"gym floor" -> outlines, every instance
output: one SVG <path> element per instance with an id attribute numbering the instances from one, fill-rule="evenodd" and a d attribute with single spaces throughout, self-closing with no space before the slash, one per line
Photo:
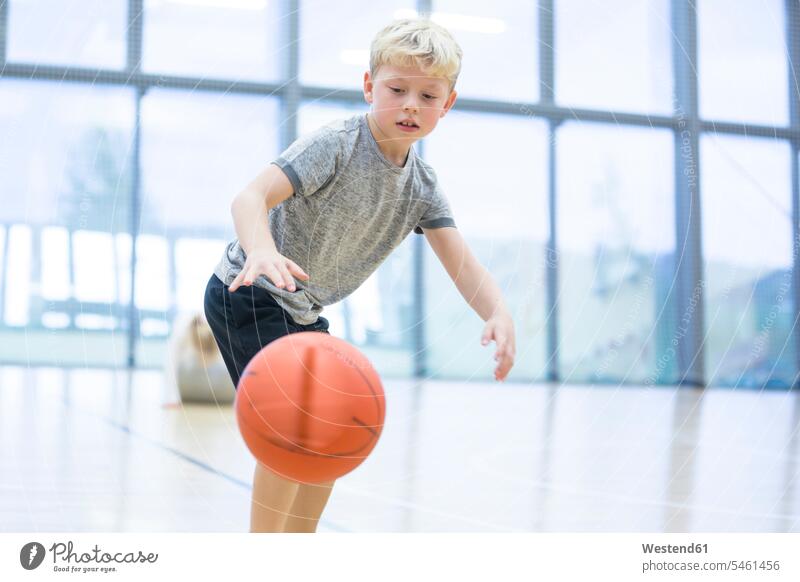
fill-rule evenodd
<path id="1" fill-rule="evenodd" d="M 319 532 L 800 532 L 800 395 L 796 392 L 760 392 L 752 390 L 579 386 L 386 381 L 387 415 L 385 430 L 372 455 L 352 473 L 338 480 L 319 527 Z M 160 371 L 0 367 L 0 532 L 32 532 L 246 532 L 249 526 L 250 496 L 254 461 L 239 435 L 232 406 L 182 405 Z"/>

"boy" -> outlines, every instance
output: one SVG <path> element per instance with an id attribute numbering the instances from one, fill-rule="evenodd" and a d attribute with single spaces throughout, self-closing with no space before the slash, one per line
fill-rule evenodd
<path id="1" fill-rule="evenodd" d="M 328 331 L 328 321 L 319 315 L 323 306 L 339 301 L 354 291 L 412 230 L 423 234 L 468 303 L 486 323 L 481 339 L 483 346 L 493 339 L 497 345 L 495 378 L 503 381 L 513 364 L 515 345 L 513 322 L 497 285 L 465 245 L 431 167 L 416 156 L 411 144 L 431 133 L 457 99 L 454 89 L 463 52 L 447 30 L 425 18 L 396 21 L 379 32 L 371 44 L 370 69 L 364 76 L 364 97 L 371 106 L 369 113 L 334 122 L 293 143 L 232 201 L 232 212 L 238 239 L 229 244 L 207 287 L 204 305 L 207 317 L 235 386 L 244 367 L 264 345 L 282 336 L 301 331 Z M 251 532 L 314 532 L 334 482 L 318 485 L 297 484 L 280 477 L 256 462 L 251 510 Z"/>

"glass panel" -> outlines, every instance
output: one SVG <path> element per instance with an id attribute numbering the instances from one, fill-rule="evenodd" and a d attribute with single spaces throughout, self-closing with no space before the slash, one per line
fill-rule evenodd
<path id="1" fill-rule="evenodd" d="M 413 317 L 412 270 L 412 237 L 408 237 L 362 285 L 351 296 L 336 304 L 324 308 L 323 314 L 330 322 L 330 330 L 333 335 L 346 339 L 364 351 L 382 375 L 389 377 L 408 377 L 412 372 L 411 345 L 414 324 Z M 355 104 L 349 107 L 326 104 L 309 103 L 301 106 L 298 112 L 298 134 L 303 135 L 328 122 L 366 112 L 367 104 Z"/>
<path id="2" fill-rule="evenodd" d="M 44 227 L 41 232 L 42 242 L 42 298 L 48 300 L 65 300 L 69 298 L 71 282 L 70 261 L 69 257 L 71 250 L 69 231 L 63 227 Z"/>
<path id="3" fill-rule="evenodd" d="M 158 311 L 164 312 L 168 310 L 171 298 L 169 285 L 171 278 L 169 270 L 167 240 L 163 237 L 143 234 L 137 237 L 137 258 L 136 287 L 135 291 L 137 308 L 141 310 Z"/>
<path id="4" fill-rule="evenodd" d="M 449 30 L 463 49 L 462 69 L 456 89 L 460 96 L 508 101 L 513 100 L 531 102 L 539 99 L 538 58 L 538 6 L 536 2 L 522 2 L 505 0 L 488 3 L 481 0 L 434 0 L 431 18 Z"/>
<path id="5" fill-rule="evenodd" d="M 174 316 L 201 311 L 205 286 L 227 243 L 236 236 L 229 205 L 233 199 L 279 152 L 277 146 L 280 129 L 278 101 L 272 97 L 221 95 L 175 90 L 152 90 L 142 99 L 142 226 L 137 248 L 137 306 L 147 311 L 142 316 L 142 334 L 152 338 L 140 345 L 141 364 L 159 366 L 164 358 L 163 339 L 168 334 Z"/>
<path id="6" fill-rule="evenodd" d="M 4 302 L 6 287 L 8 280 L 7 271 L 6 250 L 8 243 L 9 229 L 4 225 L 0 223 L 0 325 L 2 325 L 5 311 Z"/>
<path id="7" fill-rule="evenodd" d="M 760 123 L 771 125 L 785 125 L 789 123 L 787 51 L 785 28 L 785 2 L 781 0 L 760 0 L 756 2 L 737 2 L 734 10 L 726 0 L 701 0 L 697 5 L 699 80 L 699 108 L 701 116 L 707 119 Z"/>
<path id="8" fill-rule="evenodd" d="M 457 227 L 478 259 L 489 271 L 502 290 L 514 318 L 517 336 L 517 357 L 510 378 L 518 380 L 540 378 L 545 376 L 545 245 L 548 235 L 547 174 L 548 161 L 547 124 L 539 119 L 451 111 L 426 141 L 425 155 L 435 169 L 453 211 Z M 429 374 L 434 377 L 489 380 L 494 378 L 494 343 L 489 348 L 479 345 L 484 322 L 465 302 L 433 253 L 426 245 L 425 300 L 426 359 Z M 497 145 L 503 142 L 503 156 L 497 154 Z"/>
<path id="9" fill-rule="evenodd" d="M 127 0 L 71 0 L 67 2 L 56 0 L 10 0 L 9 7 L 7 61 L 40 64 L 51 64 L 120 69 L 124 68 L 126 59 Z"/>
<path id="10" fill-rule="evenodd" d="M 0 222 L 10 227 L 7 277 L 5 287 L 5 325 L 25 325 L 26 341 L 18 341 L 17 332 L 0 324 L 0 344 L 4 345 L 2 361 L 41 364 L 123 365 L 125 351 L 117 349 L 107 333 L 94 331 L 100 328 L 126 329 L 128 296 L 115 282 L 124 281 L 126 264 L 111 253 L 111 238 L 128 234 L 130 221 L 131 153 L 134 117 L 134 95 L 130 89 L 43 82 L 0 80 L 0 195 L 4 203 L 0 211 Z M 51 333 L 53 328 L 63 328 L 58 334 Z M 100 327 L 96 318 L 106 318 Z M 15 264 L 23 258 L 24 267 Z"/>
<path id="11" fill-rule="evenodd" d="M 320 127 L 338 119 L 366 113 L 370 110 L 369 105 L 365 102 L 354 103 L 345 105 L 316 102 L 307 102 L 300 106 L 298 113 L 298 135 L 304 135 L 311 132 Z"/>
<path id="12" fill-rule="evenodd" d="M 278 104 L 276 98 L 207 94 L 195 92 L 166 90 L 152 90 L 142 99 L 142 230 L 150 234 L 176 234 L 180 231 L 202 234 L 210 230 L 235 236 L 230 209 L 231 199 L 278 154 L 277 143 L 279 136 Z"/>
<path id="13" fill-rule="evenodd" d="M 402 0 L 394 2 L 379 0 L 368 2 L 361 0 L 340 0 L 334 3 L 327 0 L 300 0 L 300 81 L 305 84 L 356 89 L 363 87 L 364 72 L 369 70 L 369 48 L 374 35 L 394 19 L 407 16 L 415 6 L 414 0 Z"/>
<path id="14" fill-rule="evenodd" d="M 15 224 L 9 229 L 8 254 L 8 264 L 6 272 L 6 281 L 14 284 L 6 284 L 5 291 L 4 323 L 9 326 L 19 327 L 26 326 L 29 322 L 30 298 L 31 290 L 32 237 L 31 228 L 23 224 Z"/>
<path id="15" fill-rule="evenodd" d="M 609 0 L 602 2 L 572 2 L 565 0 L 557 0 L 555 7 L 555 95 L 558 103 L 568 106 L 621 111 L 672 113 L 672 83 L 670 9 L 668 0 Z"/>
<path id="16" fill-rule="evenodd" d="M 220 249 L 224 248 L 229 241 L 221 239 L 202 239 L 185 238 L 175 241 L 174 252 L 177 273 L 176 282 L 176 305 L 179 312 L 202 312 L 205 288 L 210 276 L 220 259 L 221 255 Z"/>
<path id="17" fill-rule="evenodd" d="M 667 382 L 674 365 L 657 367 L 660 357 L 669 348 L 669 326 L 656 323 L 664 320 L 664 300 L 673 282 L 674 230 L 674 138 L 670 131 L 573 122 L 560 126 L 557 137 L 557 241 L 559 273 L 558 302 L 559 306 L 560 376 L 565 382 L 615 382 L 644 383 Z"/>
<path id="18" fill-rule="evenodd" d="M 242 80 L 271 81 L 279 78 L 284 46 L 281 28 L 287 23 L 280 13 L 280 0 L 145 0 L 145 12 L 143 28 L 143 70 L 151 72 Z"/>
<path id="19" fill-rule="evenodd" d="M 709 135 L 701 138 L 701 182 L 705 294 L 706 356 L 706 374 L 709 384 L 730 386 L 791 387 L 796 379 L 795 349 L 791 333 L 794 322 L 791 285 L 792 247 L 790 163 L 791 151 L 788 143 L 775 140 Z"/>

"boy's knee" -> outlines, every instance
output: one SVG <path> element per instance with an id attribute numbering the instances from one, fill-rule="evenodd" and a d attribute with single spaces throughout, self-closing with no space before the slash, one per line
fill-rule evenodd
<path id="1" fill-rule="evenodd" d="M 289 515 L 283 528 L 285 533 L 316 533 L 319 519 Z"/>

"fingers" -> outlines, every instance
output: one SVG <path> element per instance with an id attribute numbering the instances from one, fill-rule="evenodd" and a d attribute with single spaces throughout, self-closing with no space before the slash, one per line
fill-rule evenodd
<path id="1" fill-rule="evenodd" d="M 288 270 L 285 264 L 280 264 L 279 269 L 280 273 L 286 287 L 290 292 L 295 290 L 294 280 Z"/>
<path id="2" fill-rule="evenodd" d="M 285 285 L 282 274 L 280 272 L 274 265 L 270 265 L 266 270 L 266 274 L 276 287 L 283 288 Z"/>
<path id="3" fill-rule="evenodd" d="M 500 358 L 497 358 L 498 364 L 495 369 L 495 379 L 502 382 L 506 377 L 513 366 L 514 362 L 514 356 L 513 351 L 507 349 Z"/>
<path id="4" fill-rule="evenodd" d="M 501 381 L 505 379 L 513 365 L 514 361 L 512 356 L 507 356 L 501 360 L 495 370 L 495 376 L 496 380 Z"/>
<path id="5" fill-rule="evenodd" d="M 496 380 L 501 381 L 505 379 L 513 365 L 514 361 L 514 349 L 513 342 L 509 340 L 506 334 L 501 331 L 496 329 L 492 324 L 487 324 L 482 335 L 481 344 L 485 346 L 492 340 L 495 340 L 497 349 L 495 353 L 494 358 L 497 363 L 494 373 Z"/>
<path id="6" fill-rule="evenodd" d="M 229 287 L 229 292 L 235 292 L 242 283 L 242 282 L 244 278 L 244 271 L 241 271 L 235 278 Z"/>
<path id="7" fill-rule="evenodd" d="M 484 329 L 481 340 L 481 344 L 485 346 L 490 342 L 494 335 L 494 329 L 491 324 L 487 324 Z"/>
<path id="8" fill-rule="evenodd" d="M 242 270 L 235 278 L 229 286 L 229 291 L 234 292 L 242 285 L 248 286 L 253 284 L 256 279 L 263 274 L 277 287 L 282 289 L 285 288 L 292 292 L 296 290 L 295 282 L 293 275 L 300 279 L 307 280 L 310 278 L 298 265 L 289 259 L 277 260 L 273 262 L 259 261 L 250 263 L 249 258 Z"/>
<path id="9" fill-rule="evenodd" d="M 257 272 L 252 268 L 244 268 L 234 280 L 229 287 L 229 292 L 235 292 L 241 285 L 248 286 L 252 285 L 254 281 L 258 276 Z"/>
<path id="10" fill-rule="evenodd" d="M 514 364 L 515 350 L 515 339 L 513 325 L 510 319 L 502 318 L 495 320 L 494 318 L 489 320 L 484 328 L 480 343 L 485 346 L 493 339 L 496 343 L 496 350 L 494 358 L 497 363 L 495 370 L 495 378 L 499 381 L 503 381 Z"/>
<path id="11" fill-rule="evenodd" d="M 495 378 L 499 381 L 503 381 L 508 374 L 514 363 L 515 351 L 513 343 L 505 335 L 499 334 L 496 336 L 497 350 L 495 354 L 495 361 L 497 361 L 497 365 L 495 369 Z"/>
<path id="12" fill-rule="evenodd" d="M 496 343 L 497 349 L 494 357 L 496 361 L 498 361 L 503 358 L 504 358 L 507 352 L 507 341 L 505 337 L 498 334 L 495 339 L 496 339 Z"/>
<path id="13" fill-rule="evenodd" d="M 287 264 L 289 272 L 296 277 L 303 280 L 307 280 L 310 278 L 297 264 L 290 260 L 287 260 Z"/>

